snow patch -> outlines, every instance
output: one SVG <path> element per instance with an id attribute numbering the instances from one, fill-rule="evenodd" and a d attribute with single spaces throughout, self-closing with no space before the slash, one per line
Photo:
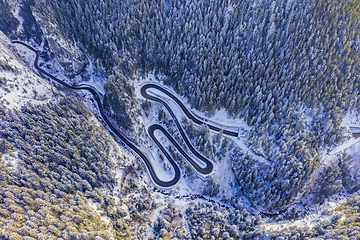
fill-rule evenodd
<path id="1" fill-rule="evenodd" d="M 11 45 L 10 40 L 2 33 L 0 33 L 0 64 L 8 66 L 4 68 L 0 68 L 1 77 L 5 81 L 0 88 L 0 98 L 6 105 L 9 109 L 18 108 L 29 102 L 35 104 L 45 103 L 55 99 L 54 93 L 58 92 L 48 81 L 40 77 L 28 68 L 23 61 L 10 50 L 9 46 L 12 46 L 25 61 L 32 64 L 36 55 L 26 48 L 18 44 Z"/>
<path id="2" fill-rule="evenodd" d="M 345 116 L 342 121 L 342 123 L 341 125 L 345 127 L 349 127 L 356 126 L 360 127 L 360 113 L 356 110 L 350 110 Z"/>
<path id="3" fill-rule="evenodd" d="M 270 165 L 273 164 L 264 157 L 259 155 L 254 154 L 251 149 L 247 146 L 246 146 L 244 138 L 239 138 L 241 139 L 234 137 L 228 137 L 232 140 L 238 145 L 243 152 L 250 154 L 252 159 L 257 161 L 261 163 L 270 164 Z"/>
<path id="4" fill-rule="evenodd" d="M 330 155 L 335 155 L 355 145 L 360 142 L 360 138 L 351 138 L 341 145 L 334 148 L 329 154 Z M 360 147 L 353 149 L 354 150 L 353 153 L 360 152 Z"/>
<path id="5" fill-rule="evenodd" d="M 18 166 L 19 159 L 15 156 L 17 156 L 17 152 L 15 152 L 10 155 L 11 154 L 3 154 L 2 157 L 6 163 L 6 165 L 14 170 L 17 170 Z"/>
<path id="6" fill-rule="evenodd" d="M 166 157 L 164 155 L 164 160 L 160 159 L 160 150 L 156 149 L 148 150 L 150 149 L 143 147 L 145 146 L 141 146 L 140 149 L 141 151 L 145 152 L 149 159 L 153 167 L 156 174 L 160 180 L 165 181 L 169 181 L 173 179 L 175 175 L 175 174 L 174 170 Z M 164 167 L 166 168 L 168 169 L 164 169 Z"/>
<path id="7" fill-rule="evenodd" d="M 101 210 L 100 209 L 100 203 L 94 203 L 92 199 L 88 199 L 88 203 L 91 208 L 100 216 L 100 219 L 108 224 L 111 222 L 110 218 L 107 216 L 102 214 Z"/>

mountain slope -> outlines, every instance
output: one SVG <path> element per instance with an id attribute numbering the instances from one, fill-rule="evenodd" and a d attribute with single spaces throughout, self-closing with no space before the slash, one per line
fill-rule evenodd
<path id="1" fill-rule="evenodd" d="M 20 107 L 27 102 L 36 103 L 40 103 L 56 99 L 57 91 L 48 81 L 38 76 L 20 59 L 18 55 L 13 52 L 13 50 L 22 48 L 14 47 L 6 36 L 0 31 L 0 71 L 2 78 L 0 92 L 2 102 L 8 107 L 11 108 Z M 31 55 L 27 57 L 31 62 L 35 57 L 35 55 Z M 27 54 L 27 52 L 19 50 L 19 54 Z"/>
<path id="2" fill-rule="evenodd" d="M 10 1 L 0 0 L 2 30 L 12 39 L 23 39 L 41 51 L 40 67 L 72 84 L 89 83 L 96 85 L 104 95 L 105 112 L 123 133 L 141 145 L 143 150 L 156 155 L 159 171 L 170 173 L 169 165 L 146 135 L 145 127 L 154 122 L 161 123 L 181 144 L 181 140 L 168 113 L 159 105 L 136 99 L 135 85 L 140 85 L 147 75 L 173 88 L 192 111 L 202 111 L 201 115 L 210 117 L 220 109 L 225 118 L 241 118 L 248 126 L 245 136 L 231 140 L 210 131 L 205 125 L 201 127 L 183 121 L 189 137 L 197 149 L 212 160 L 217 171 L 208 177 L 197 176 L 176 150 L 159 135 L 183 173 L 181 183 L 168 191 L 154 188 L 143 164 L 122 148 L 81 101 L 85 102 L 96 113 L 97 109 L 90 103 L 88 95 L 54 87 L 30 70 L 34 57 L 20 46 L 13 47 L 8 39 L 0 32 L 0 199 L 0 236 L 5 239 L 43 236 L 48 238 L 135 239 L 147 238 L 168 239 L 264 239 L 359 238 L 359 141 L 352 139 L 345 119 L 359 114 L 359 3 L 355 1 L 262 1 L 190 1 L 186 0 L 164 1 L 67 0 L 63 1 L 26 0 Z M 16 51 L 25 62 L 11 51 Z"/>

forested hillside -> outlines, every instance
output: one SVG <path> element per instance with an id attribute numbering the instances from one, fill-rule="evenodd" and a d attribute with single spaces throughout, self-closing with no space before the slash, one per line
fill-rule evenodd
<path id="1" fill-rule="evenodd" d="M 360 223 L 359 140 L 351 139 L 351 133 L 344 126 L 344 119 L 350 112 L 360 120 L 360 71 L 360 2 L 356 0 L 343 1 L 321 0 L 242 0 L 153 0 L 143 1 L 121 0 L 0 0 L 0 239 L 7 239 L 244 239 L 298 239 L 321 238 L 358 239 Z M 211 117 L 220 110 L 247 126 L 238 137 L 225 137 L 222 130 L 215 134 L 206 124 L 199 126 L 184 118 L 181 123 L 190 141 L 198 151 L 213 162 L 215 171 L 209 176 L 198 175 L 171 144 L 158 135 L 181 170 L 182 182 L 167 191 L 154 186 L 143 162 L 124 149 L 121 141 L 115 142 L 97 115 L 99 109 L 88 93 L 55 87 L 32 71 L 35 55 L 28 49 L 12 45 L 2 32 L 13 40 L 21 39 L 40 51 L 39 67 L 73 85 L 87 83 L 98 90 L 106 114 L 117 129 L 149 155 L 155 152 L 160 161 L 153 169 L 172 175 L 173 171 L 147 135 L 145 127 L 155 122 L 164 126 L 186 152 L 187 148 L 168 112 L 161 104 L 139 98 L 139 86 L 147 79 L 159 80 L 180 95 L 202 116 Z"/>
<path id="2" fill-rule="evenodd" d="M 255 199 L 259 199 L 259 193 L 269 193 L 260 199 L 282 200 L 268 203 L 263 201 L 258 203 L 267 209 L 278 209 L 289 204 L 305 185 L 320 160 L 318 155 L 320 150 L 340 144 L 346 136 L 340 124 L 347 111 L 357 102 L 359 85 L 359 21 L 357 1 L 336 2 L 328 1 L 157 1 L 74 1 L 45 1 L 37 0 L 35 6 L 38 12 L 48 13 L 45 18 L 58 23 L 59 27 L 68 38 L 73 38 L 87 48 L 89 52 L 101 60 L 108 70 L 116 69 L 129 77 L 139 68 L 146 72 L 154 70 L 165 75 L 165 83 L 170 85 L 187 98 L 194 107 L 211 115 L 216 109 L 225 108 L 233 117 L 242 117 L 252 128 L 248 135 L 248 144 L 251 149 L 271 162 L 272 166 L 256 170 L 243 164 L 252 159 L 234 156 L 234 168 L 241 182 L 244 173 L 254 176 L 241 185 L 247 193 Z"/>
<path id="3" fill-rule="evenodd" d="M 87 123 L 86 115 L 88 118 L 90 114 L 85 111 L 84 106 L 68 99 L 64 99 L 58 104 L 49 104 L 41 106 L 28 105 L 17 111 L 10 111 L 1 106 L 1 128 L 0 132 L 1 140 L 1 159 L 0 202 L 1 206 L 0 221 L 1 230 L 0 237 L 4 239 L 17 239 L 21 236 L 36 237 L 51 237 L 57 236 L 69 239 L 79 235 L 89 239 L 96 236 L 109 237 L 106 224 L 100 222 L 100 217 L 88 206 L 87 197 L 99 196 L 95 194 L 100 187 L 112 188 L 114 180 L 109 173 L 110 168 L 108 144 L 105 138 L 101 139 L 99 135 L 95 136 L 90 131 L 95 128 Z M 85 230 L 79 229 L 80 220 Z"/>
<path id="4" fill-rule="evenodd" d="M 110 239 L 136 236 L 137 232 L 142 235 L 143 227 L 138 226 L 142 224 L 135 223 L 130 226 L 126 225 L 130 218 L 124 219 L 129 213 L 119 205 L 127 203 L 130 208 L 138 201 L 125 199 L 119 204 L 119 196 L 131 195 L 137 187 L 131 180 L 121 179 L 122 187 L 118 185 L 119 177 L 131 170 L 132 161 L 126 157 L 114 140 L 85 105 L 78 100 L 83 100 L 80 95 L 70 91 L 64 92 L 52 86 L 50 82 L 35 74 L 21 59 L 22 56 L 31 61 L 32 56 L 27 55 L 23 48 L 18 48 L 15 55 L 15 46 L 0 32 L 0 177 L 0 239 L 41 239 L 45 238 L 82 239 Z M 148 200 L 144 193 L 142 199 Z"/>

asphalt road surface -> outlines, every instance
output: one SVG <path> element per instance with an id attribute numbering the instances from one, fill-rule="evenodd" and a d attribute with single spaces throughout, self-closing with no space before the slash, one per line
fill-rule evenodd
<path id="1" fill-rule="evenodd" d="M 239 136 L 238 135 L 238 131 L 232 131 L 224 129 L 222 129 L 219 127 L 212 125 L 209 123 L 205 122 L 200 119 L 196 117 L 184 106 L 180 100 L 169 91 L 162 87 L 156 84 L 150 83 L 148 84 L 144 84 L 141 89 L 141 92 L 142 96 L 150 100 L 158 102 L 164 104 L 164 105 L 168 110 L 170 109 L 165 102 L 158 98 L 152 95 L 149 95 L 147 92 L 148 89 L 153 88 L 158 90 L 164 93 L 169 96 L 172 100 L 176 102 L 176 103 L 182 110 L 186 116 L 190 119 L 196 124 L 200 125 L 205 124 L 207 124 L 211 130 L 219 132 L 219 131 L 223 130 L 223 134 L 235 137 Z"/>
<path id="2" fill-rule="evenodd" d="M 34 62 L 34 66 L 39 72 L 39 73 L 68 88 L 75 90 L 87 90 L 92 94 L 97 104 L 101 116 L 113 133 L 141 159 L 143 160 L 148 170 L 150 176 L 155 185 L 164 188 L 170 188 L 177 184 L 180 179 L 181 174 L 178 166 L 163 146 L 157 139 L 153 133 L 157 130 L 162 132 L 178 150 L 200 174 L 206 175 L 211 173 L 213 169 L 213 164 L 203 156 L 192 146 L 180 124 L 170 107 L 162 100 L 151 95 L 147 94 L 146 90 L 150 88 L 155 88 L 165 93 L 169 96 L 180 106 L 187 116 L 197 124 L 203 124 L 205 123 L 192 115 L 180 101 L 175 96 L 165 89 L 155 84 L 146 84 L 141 88 L 141 92 L 144 97 L 150 100 L 158 102 L 164 105 L 171 115 L 181 135 L 189 149 L 194 155 L 206 165 L 203 169 L 198 163 L 191 158 L 162 126 L 158 124 L 151 125 L 148 130 L 149 135 L 163 153 L 168 159 L 174 170 L 174 176 L 172 180 L 168 181 L 164 181 L 158 178 L 150 161 L 147 155 L 117 130 L 111 123 L 104 113 L 102 100 L 95 88 L 87 85 L 73 86 L 54 76 L 45 71 L 38 66 L 39 56 L 39 51 L 25 43 L 18 41 L 13 41 L 12 43 L 20 44 L 26 47 L 35 53 L 36 57 Z M 232 132 L 227 130 L 223 130 L 224 135 L 237 136 L 238 132 Z M 220 131 L 221 129 L 215 126 L 209 125 L 209 128 L 215 131 Z"/>
<path id="3" fill-rule="evenodd" d="M 39 54 L 37 50 L 30 46 L 25 43 L 18 41 L 13 41 L 12 43 L 20 44 L 28 48 L 33 51 L 37 55 L 34 62 L 34 66 L 40 73 L 57 82 L 68 88 L 76 90 L 88 90 L 93 96 L 96 102 L 100 112 L 101 116 L 114 134 L 121 139 L 122 142 L 126 145 L 139 157 L 143 160 L 154 183 L 160 187 L 167 188 L 172 187 L 177 184 L 180 178 L 180 172 L 179 167 L 175 164 L 174 160 L 170 158 L 169 160 L 175 171 L 175 175 L 173 179 L 169 181 L 164 181 L 160 180 L 156 174 L 152 165 L 145 153 L 144 153 L 136 146 L 129 140 L 118 131 L 111 123 L 104 113 L 103 109 L 103 105 L 99 95 L 95 89 L 89 86 L 72 86 L 68 84 L 54 76 L 48 73 L 42 69 L 38 66 Z"/>

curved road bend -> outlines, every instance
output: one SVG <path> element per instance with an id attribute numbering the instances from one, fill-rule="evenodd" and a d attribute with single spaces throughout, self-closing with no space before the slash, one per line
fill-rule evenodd
<path id="1" fill-rule="evenodd" d="M 213 169 L 213 166 L 211 162 L 200 154 L 198 154 L 198 157 L 206 164 L 205 168 L 200 167 L 182 148 L 162 126 L 158 124 L 154 124 L 149 127 L 148 130 L 149 135 L 158 147 L 164 154 L 169 159 L 171 158 L 168 153 L 154 135 L 154 131 L 157 130 L 161 131 L 171 142 L 185 158 L 195 169 L 195 170 L 201 174 L 206 175 L 211 173 Z"/>
<path id="2" fill-rule="evenodd" d="M 144 98 L 160 103 L 165 106 L 165 107 L 168 111 L 173 119 L 181 135 L 189 149 L 195 156 L 206 164 L 206 166 L 201 172 L 197 169 L 201 169 L 199 165 L 194 162 L 193 160 L 189 161 L 192 166 L 200 173 L 204 174 L 208 174 L 212 172 L 213 168 L 213 164 L 198 152 L 192 145 L 186 135 L 183 129 L 175 115 L 172 110 L 166 103 L 166 102 L 161 99 L 147 93 L 146 90 L 155 86 L 156 89 L 163 90 L 167 93 L 171 94 L 175 99 L 181 103 L 177 98 L 166 90 L 157 85 L 153 84 L 145 84 L 141 89 L 141 93 Z M 188 155 L 187 154 L 183 155 L 187 160 Z M 179 150 L 182 148 L 178 148 L 178 150 L 182 153 L 185 151 Z M 151 125 L 149 128 L 149 134 L 150 132 L 150 128 L 152 131 Z M 187 109 L 182 105 L 186 110 L 187 112 Z M 171 137 L 169 134 L 167 135 Z M 237 137 L 237 132 L 236 135 Z M 176 141 L 171 141 L 174 142 Z"/>
<path id="3" fill-rule="evenodd" d="M 50 74 L 45 71 L 38 66 L 39 54 L 37 50 L 30 46 L 25 43 L 18 41 L 13 41 L 12 43 L 20 44 L 28 48 L 36 54 L 36 57 L 34 62 L 34 66 L 39 72 L 53 80 L 63 85 L 68 88 L 76 90 L 88 90 L 94 97 L 97 103 L 100 113 L 102 117 L 106 123 L 116 136 L 118 136 L 126 145 L 130 147 L 132 151 L 136 153 L 144 162 L 154 183 L 159 186 L 164 188 L 168 188 L 172 187 L 177 184 L 180 178 L 180 172 L 179 168 L 175 163 L 173 159 L 167 154 L 169 160 L 175 171 L 175 175 L 173 179 L 169 181 L 163 181 L 158 178 L 147 156 L 140 150 L 130 141 L 124 136 L 111 124 L 109 120 L 105 115 L 103 111 L 103 106 L 99 96 L 96 90 L 89 86 L 79 87 L 70 85 Z"/>
<path id="4" fill-rule="evenodd" d="M 147 89 L 152 88 L 156 89 L 164 93 L 169 96 L 172 100 L 176 102 L 177 104 L 182 110 L 186 116 L 190 119 L 196 124 L 200 125 L 204 124 L 204 122 L 195 117 L 183 104 L 178 98 L 169 91 L 162 87 L 156 84 L 150 83 L 143 85 L 141 89 L 141 93 L 143 97 L 148 99 L 154 101 L 158 102 L 162 104 L 168 109 L 170 109 L 164 101 L 152 95 L 147 94 Z M 238 132 L 222 129 L 213 125 L 206 123 L 209 127 L 211 130 L 219 132 L 221 130 L 223 130 L 223 134 L 236 137 L 238 136 Z"/>

